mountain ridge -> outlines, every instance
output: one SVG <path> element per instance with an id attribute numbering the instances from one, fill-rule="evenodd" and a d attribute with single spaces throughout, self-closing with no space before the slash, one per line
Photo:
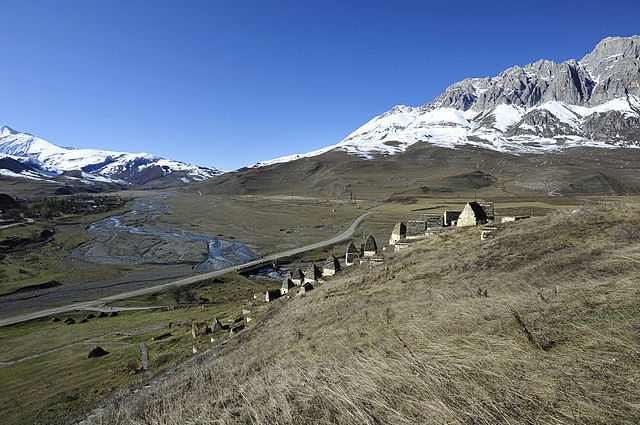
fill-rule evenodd
<path id="1" fill-rule="evenodd" d="M 541 153 L 573 147 L 640 147 L 640 36 L 608 37 L 599 42 L 594 49 L 579 61 L 572 59 L 559 63 L 542 59 L 521 67 L 517 65 L 507 69 L 495 77 L 469 78 L 451 85 L 431 102 L 418 107 L 399 105 L 367 122 L 337 144 L 308 153 L 287 156 L 257 163 L 254 168 L 322 154 L 335 149 L 368 159 L 378 155 L 391 155 L 402 151 L 418 141 L 453 148 L 467 144 L 516 154 L 527 153 Z"/>
<path id="2" fill-rule="evenodd" d="M 86 184 L 93 184 L 97 181 L 120 185 L 142 185 L 160 182 L 170 175 L 175 184 L 180 181 L 184 183 L 205 180 L 219 175 L 224 172 L 216 168 L 207 168 L 168 159 L 147 153 L 133 153 L 91 149 L 67 148 L 58 146 L 31 134 L 15 130 L 8 126 L 1 126 L 0 131 L 0 157 L 10 158 L 23 164 L 29 168 L 28 173 L 16 173 L 9 170 L 0 169 L 0 176 L 19 178 L 40 179 L 45 181 L 50 178 L 81 171 L 82 177 L 76 179 Z"/>

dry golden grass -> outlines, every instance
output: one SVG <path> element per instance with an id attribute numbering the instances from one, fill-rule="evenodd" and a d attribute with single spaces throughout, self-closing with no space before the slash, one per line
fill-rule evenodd
<path id="1" fill-rule="evenodd" d="M 220 349 L 216 356 L 104 411 L 90 421 L 96 424 L 334 424 L 497 424 L 634 424 L 640 422 L 640 302 L 640 204 L 583 207 L 575 212 L 559 212 L 551 216 L 501 225 L 495 240 L 479 241 L 479 227 L 456 230 L 428 239 L 390 258 L 387 264 L 376 269 L 350 268 L 305 296 L 278 301 L 259 324 Z"/>

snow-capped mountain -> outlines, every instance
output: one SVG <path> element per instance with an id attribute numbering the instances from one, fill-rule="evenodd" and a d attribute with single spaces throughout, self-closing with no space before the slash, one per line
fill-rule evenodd
<path id="1" fill-rule="evenodd" d="M 389 155 L 404 151 L 413 144 L 423 142 L 442 147 L 456 148 L 466 144 L 513 154 L 541 153 L 579 146 L 611 148 L 618 147 L 640 147 L 640 36 L 627 37 L 612 37 L 602 40 L 593 51 L 579 61 L 571 60 L 559 64 L 552 61 L 541 60 L 523 67 L 515 66 L 494 77 L 466 79 L 451 86 L 432 102 L 419 107 L 397 106 L 365 124 L 336 145 L 305 154 L 293 155 L 259 163 L 253 167 L 264 166 L 322 154 L 332 150 L 339 150 L 368 159 L 378 155 Z"/>
<path id="2" fill-rule="evenodd" d="M 4 125 L 0 130 L 0 160 L 5 159 L 14 169 L 0 167 L 0 175 L 45 180 L 61 175 L 90 184 L 97 182 L 121 184 L 144 184 L 170 176 L 182 182 L 200 181 L 220 175 L 223 171 L 213 168 L 207 168 L 166 159 L 146 153 L 137 154 L 88 149 L 76 149 L 59 147 L 33 135 L 16 131 Z M 16 162 L 25 168 L 19 171 Z"/>

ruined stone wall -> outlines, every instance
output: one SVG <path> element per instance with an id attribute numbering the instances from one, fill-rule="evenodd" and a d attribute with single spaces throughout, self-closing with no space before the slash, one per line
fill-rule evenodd
<path id="1" fill-rule="evenodd" d="M 456 225 L 458 219 L 461 212 L 462 211 L 454 210 L 446 210 L 443 215 L 443 222 L 444 226 L 449 226 Z"/>
<path id="2" fill-rule="evenodd" d="M 457 226 L 475 226 L 477 223 L 477 219 L 475 213 L 471 207 L 467 204 L 462 211 L 457 221 Z"/>
<path id="3" fill-rule="evenodd" d="M 399 234 L 392 233 L 389 240 L 389 245 L 393 245 L 397 242 L 401 240 L 401 235 Z"/>
<path id="4" fill-rule="evenodd" d="M 425 221 L 421 220 L 412 220 L 407 222 L 407 226 L 406 239 L 414 239 L 421 236 L 424 236 L 427 227 Z"/>
<path id="5" fill-rule="evenodd" d="M 426 225 L 427 229 L 444 227 L 443 226 L 443 216 L 439 214 L 426 214 L 425 217 Z"/>
<path id="6" fill-rule="evenodd" d="M 323 276 L 332 276 L 336 274 L 336 273 L 335 269 L 331 268 L 324 268 L 323 271 Z"/>

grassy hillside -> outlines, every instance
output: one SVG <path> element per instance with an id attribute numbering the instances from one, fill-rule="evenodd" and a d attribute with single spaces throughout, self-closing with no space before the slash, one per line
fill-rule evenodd
<path id="1" fill-rule="evenodd" d="M 19 226 L 0 230 L 0 243 L 13 238 L 20 238 L 31 239 L 34 243 L 27 249 L 23 249 L 0 251 L 0 295 L 8 294 L 18 289 L 55 280 L 64 283 L 82 280 L 93 280 L 97 278 L 108 278 L 117 276 L 118 272 L 115 268 L 89 264 L 80 265 L 71 257 L 71 251 L 76 247 L 92 238 L 86 230 L 91 222 L 100 220 L 111 215 L 121 214 L 126 211 L 126 207 L 121 207 L 103 213 L 80 215 L 66 215 L 49 219 L 38 218 L 32 223 L 24 223 Z M 45 230 L 55 232 L 48 240 L 38 237 Z"/>
<path id="2" fill-rule="evenodd" d="M 394 196 L 448 196 L 452 194 L 472 196 L 476 193 L 482 197 L 536 195 L 620 195 L 640 193 L 640 181 L 637 174 L 639 149 L 618 149 L 574 148 L 544 154 L 515 155 L 465 145 L 457 149 L 444 148 L 424 143 L 415 143 L 404 152 L 388 156 L 377 156 L 375 160 L 367 160 L 339 151 L 332 151 L 313 157 L 259 168 L 238 170 L 194 185 L 202 194 L 270 194 L 326 196 L 349 200 L 352 195 L 359 199 L 383 199 Z"/>
<path id="3" fill-rule="evenodd" d="M 267 288 L 280 287 L 279 283 L 229 274 L 191 287 L 176 300 L 174 291 L 168 291 L 143 296 L 123 303 L 128 305 L 167 306 L 137 311 L 122 311 L 115 317 L 95 317 L 84 323 L 80 322 L 90 312 L 75 312 L 57 316 L 61 321 L 44 318 L 0 328 L 0 423 L 16 425 L 73 423 L 84 414 L 179 366 L 193 357 L 193 347 L 202 352 L 212 347 L 211 336 L 217 344 L 229 338 L 229 333 L 203 334 L 194 339 L 191 333 L 191 322 L 210 321 L 215 317 L 227 324 L 229 319 L 246 316 L 243 322 L 248 327 L 255 325 L 269 305 L 253 300 L 253 293 L 263 293 Z M 108 356 L 92 359 L 87 358 L 88 351 L 97 344 L 110 352 Z M 144 371 L 140 343 L 144 344 L 148 366 Z M 73 318 L 77 324 L 65 325 L 63 321 L 67 317 Z"/>
<path id="4" fill-rule="evenodd" d="M 91 423 L 211 424 L 232 423 L 382 424 L 438 423 L 511 424 L 534 423 L 631 424 L 640 422 L 640 230 L 640 204 L 594 206 L 504 225 L 492 241 L 479 241 L 479 228 L 456 230 L 426 240 L 388 260 L 387 264 L 378 268 L 351 268 L 304 296 L 279 300 L 258 325 L 235 338 L 213 357 L 105 411 Z"/>

